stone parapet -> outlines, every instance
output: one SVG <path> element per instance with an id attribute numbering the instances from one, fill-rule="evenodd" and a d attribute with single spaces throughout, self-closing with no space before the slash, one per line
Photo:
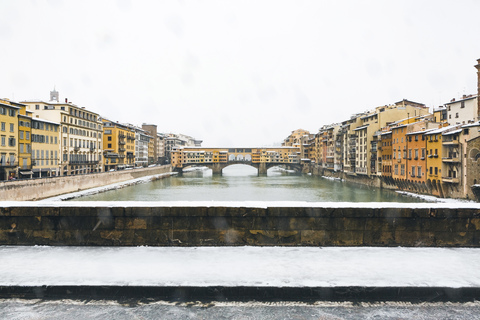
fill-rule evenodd
<path id="1" fill-rule="evenodd" d="M 454 208 L 438 204 L 413 204 L 406 206 L 395 204 L 383 204 L 372 208 L 365 204 L 345 203 L 339 204 L 303 203 L 282 205 L 280 201 L 263 205 L 241 205 L 193 203 L 148 203 L 130 202 L 126 205 L 114 202 L 110 205 L 68 202 L 57 205 L 6 203 L 0 209 L 0 245 L 120 246 L 323 246 L 412 246 L 435 247 L 480 247 L 480 206 L 475 204 Z"/>

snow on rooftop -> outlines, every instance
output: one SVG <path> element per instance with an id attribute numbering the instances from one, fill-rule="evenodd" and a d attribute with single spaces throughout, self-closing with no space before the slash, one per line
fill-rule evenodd
<path id="1" fill-rule="evenodd" d="M 458 129 L 458 130 L 451 131 L 443 133 L 443 135 L 447 135 L 456 134 L 462 132 L 462 129 Z"/>

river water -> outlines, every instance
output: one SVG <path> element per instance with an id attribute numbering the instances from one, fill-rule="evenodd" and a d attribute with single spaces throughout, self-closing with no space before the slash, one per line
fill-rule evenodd
<path id="1" fill-rule="evenodd" d="M 174 176 L 146 183 L 74 199 L 78 201 L 297 201 L 320 202 L 420 202 L 421 200 L 400 195 L 392 191 L 328 179 L 316 176 L 295 174 L 269 169 L 267 176 L 258 176 L 255 168 L 243 165 L 233 165 L 224 169 L 222 175 L 213 175 L 211 170 L 187 172 L 178 176 Z"/>

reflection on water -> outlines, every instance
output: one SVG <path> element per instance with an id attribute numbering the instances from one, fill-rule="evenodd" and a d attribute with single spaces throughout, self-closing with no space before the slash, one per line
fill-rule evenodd
<path id="1" fill-rule="evenodd" d="M 180 176 L 176 176 L 107 192 L 75 199 L 77 201 L 298 201 L 321 202 L 329 201 L 338 202 L 414 202 L 421 200 L 403 197 L 391 191 L 338 181 L 333 181 L 319 177 L 307 175 L 290 174 L 269 169 L 267 176 L 258 176 L 255 168 L 243 165 L 235 165 L 225 168 L 222 175 L 212 175 L 212 170 L 188 172 Z"/>

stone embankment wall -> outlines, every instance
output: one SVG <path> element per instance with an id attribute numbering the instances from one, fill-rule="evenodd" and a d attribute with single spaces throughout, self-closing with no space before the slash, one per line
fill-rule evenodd
<path id="1" fill-rule="evenodd" d="M 442 207 L 438 204 L 413 204 L 408 207 L 401 207 L 397 203 L 377 208 L 370 208 L 365 205 L 336 206 L 332 205 L 305 207 L 301 205 L 288 206 L 277 203 L 263 207 L 213 206 L 192 203 L 187 205 L 172 206 L 167 203 L 131 203 L 124 205 L 112 201 L 112 206 L 98 206 L 92 207 L 79 203 L 60 203 L 56 206 L 28 203 L 24 204 L 6 203 L 0 209 L 0 245 L 118 246 L 244 246 L 377 246 L 480 247 L 480 206 L 457 208 Z"/>
<path id="2" fill-rule="evenodd" d="M 131 170 L 126 170 L 82 175 L 54 177 L 50 178 L 30 179 L 0 182 L 0 201 L 23 201 L 38 200 L 67 193 L 79 191 L 125 181 L 142 177 L 164 173 L 171 172 L 173 168 L 169 165 L 167 166 L 161 166 L 146 168 L 142 168 Z"/>
<path id="3" fill-rule="evenodd" d="M 438 197 L 443 198 L 466 199 L 480 201 L 480 193 L 475 195 L 471 189 L 464 192 L 463 188 L 460 184 L 444 183 L 440 183 L 435 185 L 402 180 L 388 179 L 376 176 L 371 177 L 364 175 L 349 175 L 343 172 L 338 171 L 336 172 L 322 168 L 318 166 L 312 166 L 309 170 L 313 175 L 324 176 L 344 179 L 346 181 L 352 183 L 358 183 L 369 186 L 393 190 L 398 190 Z M 475 180 L 472 185 L 477 183 Z"/>

